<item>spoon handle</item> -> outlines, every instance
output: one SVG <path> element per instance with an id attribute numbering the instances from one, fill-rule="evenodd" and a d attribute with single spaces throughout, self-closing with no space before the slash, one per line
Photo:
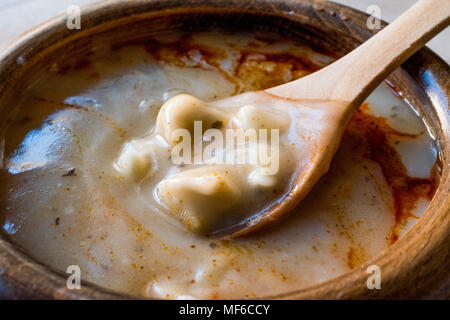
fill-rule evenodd
<path id="1" fill-rule="evenodd" d="M 269 93 L 288 98 L 297 99 L 324 99 L 345 101 L 349 102 L 346 112 L 352 113 L 385 78 L 433 37 L 450 24 L 450 0 L 421 0 L 397 19 L 357 48 L 345 56 L 327 67 L 304 78 L 276 87 L 267 90 Z"/>

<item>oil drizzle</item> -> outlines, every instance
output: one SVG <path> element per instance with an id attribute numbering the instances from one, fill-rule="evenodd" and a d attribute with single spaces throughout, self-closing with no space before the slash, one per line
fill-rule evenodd
<path id="1" fill-rule="evenodd" d="M 395 149 L 389 142 L 389 137 L 402 137 L 415 138 L 419 135 L 402 133 L 390 127 L 385 118 L 373 116 L 367 112 L 368 106 L 365 102 L 356 112 L 348 127 L 347 132 L 358 136 L 364 140 L 364 156 L 380 165 L 384 177 L 391 190 L 393 198 L 394 223 L 389 238 L 390 243 L 393 244 L 398 240 L 400 231 L 407 219 L 414 216 L 412 212 L 419 198 L 423 198 L 431 200 L 437 188 L 438 182 L 438 166 L 436 163 L 431 171 L 429 178 L 418 178 L 409 176 L 400 156 Z"/>

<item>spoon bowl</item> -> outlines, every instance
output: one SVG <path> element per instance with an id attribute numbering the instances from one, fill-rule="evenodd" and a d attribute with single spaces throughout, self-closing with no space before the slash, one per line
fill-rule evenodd
<path id="1" fill-rule="evenodd" d="M 311 190 L 318 181 L 328 170 L 332 159 L 337 150 L 346 127 L 356 110 L 375 88 L 393 71 L 437 34 L 450 24 L 450 2 L 446 0 L 421 0 L 396 20 L 359 47 L 327 67 L 305 77 L 261 92 L 247 93 L 220 101 L 216 101 L 214 105 L 224 105 L 229 104 L 238 105 L 251 104 L 256 107 L 263 102 L 290 105 L 294 104 L 306 114 L 314 110 L 321 110 L 321 119 L 316 119 L 315 128 L 310 128 L 306 123 L 302 124 L 303 119 L 298 119 L 300 129 L 308 139 L 308 145 L 301 165 L 296 171 L 288 192 L 283 198 L 257 214 L 231 227 L 214 231 L 210 235 L 224 238 L 237 237 L 268 227 L 290 212 Z"/>

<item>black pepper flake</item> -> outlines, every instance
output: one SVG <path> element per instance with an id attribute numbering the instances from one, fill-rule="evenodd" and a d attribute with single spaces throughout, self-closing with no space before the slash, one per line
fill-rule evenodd
<path id="1" fill-rule="evenodd" d="M 223 122 L 218 120 L 211 124 L 211 128 L 219 129 L 223 126 Z"/>
<path id="2" fill-rule="evenodd" d="M 76 169 L 74 168 L 72 168 L 68 170 L 67 173 L 63 174 L 62 177 L 74 176 L 78 175 L 75 173 Z"/>
<path id="3" fill-rule="evenodd" d="M 55 224 L 57 227 L 60 223 L 60 219 L 58 216 L 55 220 Z"/>
<path id="4" fill-rule="evenodd" d="M 31 122 L 32 118 L 28 116 L 26 116 L 24 117 L 20 120 L 18 124 L 20 125 L 24 125 L 30 122 Z"/>
<path id="5" fill-rule="evenodd" d="M 209 242 L 209 247 L 213 249 L 215 249 L 217 246 L 217 244 L 213 242 L 211 242 L 210 244 Z"/>

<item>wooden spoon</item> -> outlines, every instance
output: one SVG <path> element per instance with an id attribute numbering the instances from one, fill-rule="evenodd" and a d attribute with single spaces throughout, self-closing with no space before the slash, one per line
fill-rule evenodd
<path id="1" fill-rule="evenodd" d="M 325 121 L 325 125 L 317 123 L 317 127 L 322 129 L 311 139 L 311 145 L 317 146 L 311 153 L 311 161 L 298 171 L 285 197 L 262 212 L 230 228 L 214 232 L 210 235 L 224 237 L 235 237 L 244 235 L 270 225 L 291 211 L 310 191 L 322 175 L 328 171 L 332 158 L 337 150 L 342 136 L 355 111 L 375 88 L 395 69 L 450 23 L 450 0 L 421 0 L 401 16 L 352 52 L 323 69 L 303 78 L 259 92 L 246 93 L 220 101 L 213 102 L 217 105 L 226 104 L 238 105 L 241 101 L 246 104 L 251 100 L 253 105 L 272 99 L 278 103 L 282 100 L 289 104 L 298 103 L 298 108 L 320 108 L 325 112 L 321 121 Z"/>

